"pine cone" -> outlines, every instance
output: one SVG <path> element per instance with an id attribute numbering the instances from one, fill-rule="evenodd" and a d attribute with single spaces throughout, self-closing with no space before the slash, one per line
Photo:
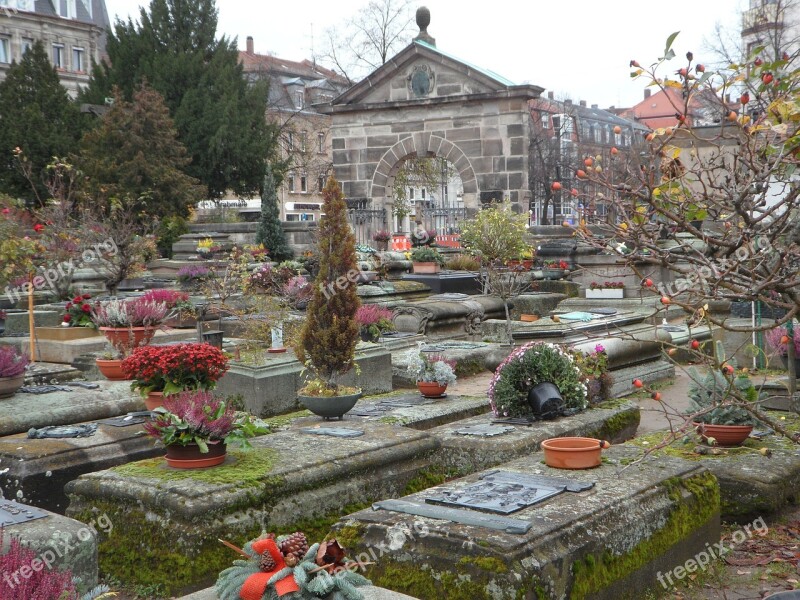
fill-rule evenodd
<path id="1" fill-rule="evenodd" d="M 276 567 L 276 563 L 274 559 L 270 553 L 265 551 L 261 556 L 259 566 L 263 571 L 267 572 L 272 571 Z"/>
<path id="2" fill-rule="evenodd" d="M 308 551 L 309 545 L 305 534 L 301 532 L 296 532 L 287 536 L 280 544 L 280 549 L 283 555 L 286 556 L 292 555 L 300 561 Z"/>

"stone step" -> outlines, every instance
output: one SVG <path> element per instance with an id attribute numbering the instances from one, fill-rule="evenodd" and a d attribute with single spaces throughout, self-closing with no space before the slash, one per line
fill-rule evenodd
<path id="1" fill-rule="evenodd" d="M 589 491 L 565 492 L 505 516 L 463 508 L 443 512 L 444 507 L 426 502 L 427 498 L 453 494 L 499 470 L 485 471 L 404 497 L 398 502 L 381 502 L 340 520 L 333 532 L 356 560 L 377 562 L 364 573 L 376 585 L 423 598 L 576 598 L 598 600 L 619 600 L 636 590 L 636 597 L 644 597 L 647 589 L 661 591 L 660 578 L 704 552 L 719 539 L 719 489 L 714 476 L 694 462 L 668 457 L 659 460 L 657 469 L 651 462 L 621 466 L 641 455 L 641 450 L 616 445 L 604 453 L 604 464 L 594 469 L 568 471 L 544 466 L 542 453 L 535 453 L 502 465 L 500 475 L 560 477 L 594 485 Z M 497 482 L 485 494 L 509 500 L 508 493 L 516 487 Z M 480 500 L 477 490 L 469 495 Z"/>
<path id="2" fill-rule="evenodd" d="M 100 541 L 100 570 L 130 585 L 164 583 L 168 594 L 215 580 L 217 574 L 231 563 L 231 554 L 218 543 L 218 537 L 239 545 L 263 532 L 305 530 L 312 539 L 323 538 L 330 524 L 353 507 L 400 494 L 425 466 L 438 441 L 424 432 L 378 423 L 361 423 L 357 428 L 364 433 L 360 437 L 344 438 L 285 431 L 253 439 L 252 451 L 229 450 L 225 465 L 216 468 L 184 471 L 168 468 L 162 458 L 151 459 L 81 476 L 67 485 L 69 500 L 68 515 L 83 521 L 99 510 L 109 515 L 115 529 Z M 135 554 L 126 549 L 137 547 Z M 317 424 L 332 425 L 318 420 Z"/>

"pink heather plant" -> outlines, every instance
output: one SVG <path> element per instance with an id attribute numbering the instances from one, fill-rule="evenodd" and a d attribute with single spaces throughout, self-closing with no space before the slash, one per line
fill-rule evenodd
<path id="1" fill-rule="evenodd" d="M 30 577 L 20 577 L 13 579 L 14 587 L 10 586 L 7 581 L 0 580 L 0 597 L 4 600 L 76 600 L 78 596 L 73 583 L 71 570 L 59 571 L 44 568 L 38 571 L 29 567 L 37 558 L 36 552 L 23 546 L 17 537 L 11 535 L 9 548 L 5 554 L 0 555 L 0 572 L 12 578 L 14 573 L 18 573 L 26 566 L 31 573 Z M 3 544 L 4 530 L 0 526 L 0 548 Z"/>
<path id="2" fill-rule="evenodd" d="M 781 343 L 781 339 L 784 335 L 788 336 L 788 331 L 786 327 L 777 327 L 766 332 L 765 335 L 766 340 L 769 346 L 783 355 L 787 355 L 788 351 L 787 344 Z M 800 357 L 800 336 L 795 333 L 792 337 L 794 342 L 795 350 L 795 356 Z"/>
<path id="3" fill-rule="evenodd" d="M 375 304 L 365 304 L 360 307 L 356 313 L 356 319 L 360 326 L 367 326 L 380 323 L 383 320 L 391 321 L 393 315 L 392 311 Z"/>
<path id="4" fill-rule="evenodd" d="M 0 377 L 16 377 L 23 374 L 29 362 L 28 357 L 19 353 L 13 346 L 2 345 L 0 348 Z"/>
<path id="5" fill-rule="evenodd" d="M 173 309 L 180 303 L 184 303 L 189 302 L 189 297 L 187 293 L 179 291 L 167 289 L 153 289 L 146 292 L 142 297 L 145 301 L 165 304 L 169 309 Z"/>

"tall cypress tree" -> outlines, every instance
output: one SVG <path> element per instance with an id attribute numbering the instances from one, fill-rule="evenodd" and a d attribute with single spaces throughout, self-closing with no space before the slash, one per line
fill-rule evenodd
<path id="1" fill-rule="evenodd" d="M 293 253 L 286 241 L 279 217 L 278 200 L 274 178 L 271 166 L 267 163 L 261 197 L 261 215 L 257 232 L 256 243 L 264 245 L 272 259 L 279 262 L 292 258 Z"/>
<path id="2" fill-rule="evenodd" d="M 5 79 L 0 84 L 0 191 L 21 199 L 47 201 L 48 194 L 40 176 L 55 156 L 63 157 L 74 151 L 80 136 L 80 114 L 76 105 L 69 97 L 66 90 L 60 83 L 56 72 L 41 42 L 37 41 L 25 54 L 19 63 L 12 64 Z M 35 190 L 14 163 L 14 149 L 19 147 L 30 162 Z"/>
<path id="3" fill-rule="evenodd" d="M 319 223 L 318 242 L 320 253 L 320 263 L 319 272 L 314 283 L 314 294 L 307 308 L 307 317 L 295 349 L 298 359 L 309 366 L 326 389 L 334 392 L 338 389 L 339 378 L 353 367 L 356 346 L 359 334 L 359 327 L 355 319 L 356 312 L 361 304 L 354 279 L 358 272 L 354 235 L 348 221 L 346 204 L 338 182 L 331 175 L 323 191 L 323 216 Z"/>
<path id="4" fill-rule="evenodd" d="M 218 15 L 214 0 L 151 0 L 149 10 L 141 9 L 138 23 L 117 21 L 108 36 L 107 49 L 110 62 L 97 66 L 82 100 L 99 104 L 117 85 L 125 98 L 130 99 L 136 86 L 145 79 L 163 96 L 179 133 L 179 137 L 193 160 L 184 170 L 205 184 L 209 198 L 220 198 L 228 189 L 241 196 L 257 193 L 261 186 L 265 163 L 277 149 L 277 129 L 266 122 L 267 90 L 265 83 L 248 86 L 242 71 L 235 42 L 223 37 L 216 39 Z"/>

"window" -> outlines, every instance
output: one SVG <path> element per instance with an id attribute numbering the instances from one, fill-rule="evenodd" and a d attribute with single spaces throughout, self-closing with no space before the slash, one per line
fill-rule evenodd
<path id="1" fill-rule="evenodd" d="M 307 135 L 304 131 L 300 136 L 300 140 L 301 152 L 306 152 L 307 150 Z"/>
<path id="2" fill-rule="evenodd" d="M 73 47 L 72 56 L 72 71 L 85 72 L 84 50 L 85 49 L 81 48 Z"/>
<path id="3" fill-rule="evenodd" d="M 306 193 L 308 191 L 307 186 L 307 176 L 303 173 L 300 178 L 300 190 L 302 193 Z"/>
<path id="4" fill-rule="evenodd" d="M 294 137 L 293 132 L 289 132 L 287 135 L 287 151 L 291 152 L 292 151 L 294 150 Z"/>
<path id="5" fill-rule="evenodd" d="M 415 192 L 414 188 L 410 188 L 409 191 L 409 197 L 408 195 L 409 200 L 414 200 L 415 198 Z"/>
<path id="6" fill-rule="evenodd" d="M 21 45 L 21 52 L 23 56 L 29 50 L 33 47 L 34 41 L 32 38 L 22 38 Z"/>
<path id="7" fill-rule="evenodd" d="M 287 177 L 286 184 L 287 182 L 287 190 L 290 192 L 294 192 L 294 176 L 295 175 L 291 174 Z"/>
<path id="8" fill-rule="evenodd" d="M 323 153 L 325 152 L 325 133 L 319 131 L 318 136 L 318 152 Z"/>
<path id="9" fill-rule="evenodd" d="M 318 176 L 318 191 L 322 192 L 324 188 L 325 184 L 325 178 L 323 175 L 319 175 L 321 176 Z"/>
<path id="10" fill-rule="evenodd" d="M 9 48 L 10 46 L 8 38 L 0 37 L 0 63 L 10 63 L 10 53 Z"/>
<path id="11" fill-rule="evenodd" d="M 53 44 L 53 63 L 56 68 L 64 69 L 64 44 Z"/>
<path id="12" fill-rule="evenodd" d="M 541 125 L 544 130 L 549 129 L 550 117 L 549 113 L 543 112 L 541 114 Z"/>
<path id="13" fill-rule="evenodd" d="M 295 92 L 295 102 L 296 108 L 300 109 L 304 107 L 304 92 L 301 90 L 299 90 Z"/>

